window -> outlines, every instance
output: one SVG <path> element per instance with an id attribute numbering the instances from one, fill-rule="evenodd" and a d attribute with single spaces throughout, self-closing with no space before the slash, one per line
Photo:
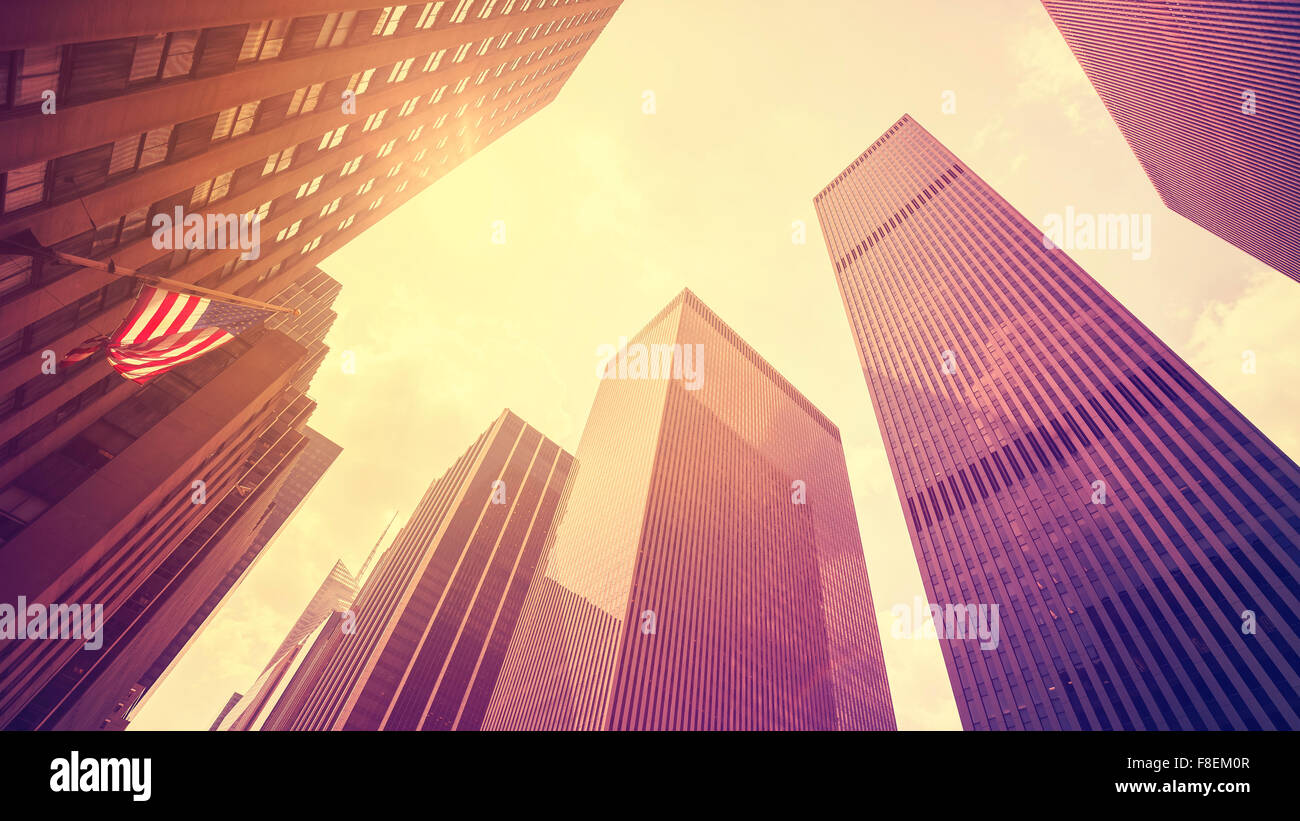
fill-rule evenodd
<path id="1" fill-rule="evenodd" d="M 318 175 L 310 181 L 302 184 L 296 193 L 295 198 L 300 198 L 314 194 L 318 190 L 323 179 L 323 175 Z"/>
<path id="2" fill-rule="evenodd" d="M 348 86 L 348 90 L 353 92 L 357 95 L 364 94 L 376 69 L 372 68 L 360 73 L 352 75 Z"/>
<path id="3" fill-rule="evenodd" d="M 234 136 L 239 136 L 250 131 L 253 125 L 254 119 L 260 105 L 260 101 L 254 101 L 238 106 L 227 109 L 219 115 L 212 135 L 212 141 Z"/>
<path id="4" fill-rule="evenodd" d="M 129 82 L 151 81 L 158 78 L 161 67 L 164 48 L 166 44 L 167 34 L 159 34 L 136 37 L 135 48 L 129 75 Z"/>
<path id="5" fill-rule="evenodd" d="M 367 210 L 373 211 L 379 207 L 382 203 L 383 199 L 383 195 L 379 197 L 369 205 Z"/>
<path id="6" fill-rule="evenodd" d="M 342 197 L 337 197 L 322 208 L 320 213 L 320 217 L 323 218 L 337 211 Z"/>
<path id="7" fill-rule="evenodd" d="M 107 173 L 111 177 L 118 174 L 135 170 L 139 152 L 142 135 L 136 134 L 116 140 L 113 146 Z"/>
<path id="8" fill-rule="evenodd" d="M 311 112 L 316 106 L 324 83 L 317 83 L 310 86 L 301 88 L 294 92 L 285 117 L 290 117 Z"/>
<path id="9" fill-rule="evenodd" d="M 389 36 L 393 34 L 406 10 L 406 5 L 384 7 L 372 31 L 372 36 Z"/>
<path id="10" fill-rule="evenodd" d="M 39 102 L 44 91 L 57 89 L 62 61 L 62 50 L 57 46 L 24 49 L 21 56 L 21 65 L 16 76 L 14 104 L 21 105 Z"/>
<path id="11" fill-rule="evenodd" d="M 413 62 L 414 58 L 408 58 L 394 64 L 388 80 L 389 83 L 400 82 L 406 79 L 409 70 Z"/>
<path id="12" fill-rule="evenodd" d="M 374 178 L 372 178 L 360 186 L 357 191 L 357 196 L 361 196 L 369 192 L 373 186 Z"/>
<path id="13" fill-rule="evenodd" d="M 476 53 L 477 56 L 482 56 L 488 51 L 494 39 L 493 37 L 488 37 L 481 43 Z"/>
<path id="14" fill-rule="evenodd" d="M 199 34 L 198 30 L 177 31 L 169 34 L 162 71 L 163 79 L 185 76 L 189 75 L 192 69 L 195 49 Z"/>
<path id="15" fill-rule="evenodd" d="M 357 156 L 343 166 L 340 173 L 340 177 L 345 177 L 355 172 L 359 167 L 362 157 L 363 156 Z"/>
<path id="16" fill-rule="evenodd" d="M 230 182 L 233 175 L 233 171 L 223 174 L 213 179 L 201 183 L 195 187 L 191 200 L 191 207 L 201 207 L 222 198 L 228 194 Z"/>
<path id="17" fill-rule="evenodd" d="M 425 4 L 415 25 L 416 29 L 427 29 L 432 28 L 445 2 L 431 2 Z"/>
<path id="18" fill-rule="evenodd" d="M 390 168 L 386 175 L 389 178 L 396 176 L 400 171 L 402 167 L 403 163 L 399 162 L 391 168 Z"/>
<path id="19" fill-rule="evenodd" d="M 166 158 L 173 128 L 171 124 L 145 133 L 138 168 L 143 169 L 163 162 Z"/>
<path id="20" fill-rule="evenodd" d="M 473 0 L 458 0 L 458 3 L 451 16 L 450 23 L 459 23 L 464 21 L 472 4 Z"/>
<path id="21" fill-rule="evenodd" d="M 281 229 L 277 234 L 276 238 L 277 242 L 293 237 L 298 231 L 301 224 L 301 220 L 297 220 L 291 225 L 286 228 Z"/>
<path id="22" fill-rule="evenodd" d="M 461 79 L 456 85 L 453 90 L 453 94 L 459 94 L 465 89 L 469 82 L 470 78 L 468 76 Z"/>
<path id="23" fill-rule="evenodd" d="M 377 158 L 382 158 L 391 153 L 395 144 L 395 140 L 391 140 L 382 146 L 381 146 L 377 153 Z"/>
<path id="24" fill-rule="evenodd" d="M 385 109 L 379 112 L 370 114 L 367 119 L 363 127 L 363 133 L 371 131 L 380 127 L 388 109 Z"/>
<path id="25" fill-rule="evenodd" d="M 447 50 L 443 49 L 429 55 L 424 66 L 423 71 L 428 72 L 436 70 L 439 66 Z"/>
<path id="26" fill-rule="evenodd" d="M 338 228 L 341 231 L 346 229 L 352 225 L 355 219 L 355 215 L 350 215 L 341 222 Z"/>
<path id="27" fill-rule="evenodd" d="M 259 275 L 257 281 L 261 282 L 278 274 L 283 264 L 282 262 L 278 262 L 274 265 L 271 268 Z"/>
<path id="28" fill-rule="evenodd" d="M 11 257 L 0 257 L 0 296 L 7 294 L 24 287 L 29 284 L 32 278 L 33 262 L 32 257 L 13 256 Z"/>
<path id="29" fill-rule="evenodd" d="M 295 147 L 291 147 L 282 151 L 271 154 L 268 158 L 264 166 L 262 173 L 263 176 L 272 173 L 277 173 L 289 167 L 293 157 Z"/>
<path id="30" fill-rule="evenodd" d="M 327 15 L 315 44 L 315 48 L 332 48 L 343 44 L 346 40 L 356 15 L 355 11 L 332 13 Z"/>
<path id="31" fill-rule="evenodd" d="M 4 174 L 4 187 L 3 212 L 8 213 L 41 202 L 45 194 L 46 162 L 40 162 L 35 164 L 11 170 Z"/>
<path id="32" fill-rule="evenodd" d="M 348 126 L 343 125 L 324 134 L 318 146 L 318 150 L 325 150 L 336 147 L 341 141 Z"/>
<path id="33" fill-rule="evenodd" d="M 442 98 L 447 87 L 445 84 L 436 91 L 430 95 L 429 104 L 433 104 L 439 102 Z"/>
<path id="34" fill-rule="evenodd" d="M 304 254 L 308 253 L 316 249 L 320 245 L 321 239 L 321 235 L 309 241 L 306 245 L 303 246 L 301 253 Z"/>
<path id="35" fill-rule="evenodd" d="M 271 205 L 270 201 L 262 203 L 255 211 L 248 212 L 246 215 L 251 221 L 260 222 L 264 221 L 268 217 Z"/>
<path id="36" fill-rule="evenodd" d="M 285 18 L 249 24 L 237 61 L 244 62 L 272 59 L 278 55 L 283 47 L 289 21 Z"/>
<path id="37" fill-rule="evenodd" d="M 466 57 L 471 46 L 471 43 L 464 43 L 457 48 L 452 61 L 453 64 L 462 62 Z"/>
<path id="38" fill-rule="evenodd" d="M 399 111 L 399 117 L 405 117 L 414 112 L 418 102 L 419 97 L 414 97 L 404 102 Z"/>
<path id="39" fill-rule="evenodd" d="M 486 19 L 490 15 L 497 0 L 487 0 L 482 7 L 478 15 L 478 19 Z"/>

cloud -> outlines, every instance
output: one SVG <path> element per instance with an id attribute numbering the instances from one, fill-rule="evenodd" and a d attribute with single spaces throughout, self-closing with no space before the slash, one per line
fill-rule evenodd
<path id="1" fill-rule="evenodd" d="M 1255 272 L 1239 296 L 1229 301 L 1212 302 L 1193 322 L 1187 357 L 1189 363 L 1277 445 L 1294 460 L 1300 455 L 1300 439 L 1294 422 L 1296 408 L 1300 406 L 1300 383 L 1293 378 L 1294 366 L 1282 357 L 1292 358 L 1296 328 L 1300 328 L 1300 286 L 1283 275 L 1270 269 Z M 1254 373 L 1245 366 L 1253 354 Z"/>

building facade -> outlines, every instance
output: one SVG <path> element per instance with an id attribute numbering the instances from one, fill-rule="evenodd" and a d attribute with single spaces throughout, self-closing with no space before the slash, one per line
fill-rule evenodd
<path id="1" fill-rule="evenodd" d="M 299 0 L 235 4 L 124 0 L 53 5 L 37 0 L 7 3 L 0 38 L 0 238 L 30 230 L 47 247 L 267 301 L 354 236 L 552 101 L 621 0 L 464 0 L 395 6 Z M 70 438 L 135 388 L 121 380 L 108 380 L 102 360 L 88 360 L 51 379 L 40 371 L 44 361 L 114 327 L 130 304 L 133 280 L 29 256 L 0 256 L 0 483 L 6 482 Z M 239 223 L 192 243 L 162 230 L 178 211 L 214 227 Z"/>
<path id="2" fill-rule="evenodd" d="M 1263 729 L 1300 727 L 1300 469 L 1060 249 L 1044 247 L 1043 233 L 914 120 L 905 115 L 814 198 L 930 603 L 944 608 L 944 629 L 960 627 L 960 613 L 998 621 L 998 637 L 990 642 L 948 631 L 941 644 L 963 725 L 967 729 Z"/>
<path id="3" fill-rule="evenodd" d="M 77 437 L 17 477 L 0 496 L 39 514 L 1 553 L 14 595 L 41 602 L 94 602 L 103 605 L 102 646 L 77 649 L 75 641 L 5 642 L 0 651 L 14 661 L 4 673 L 7 727 L 14 729 L 124 729 L 140 703 L 239 580 L 340 451 L 338 446 L 305 427 L 316 405 L 305 393 L 327 349 L 323 341 L 335 315 L 330 306 L 339 291 L 339 284 L 314 267 L 276 295 L 301 313 L 284 314 L 199 360 L 175 370 L 121 402 Z M 236 366 L 262 338 L 283 340 L 295 357 L 275 379 L 279 389 L 258 412 L 257 421 L 202 439 L 172 409 L 174 402 Z M 132 468 L 156 471 L 180 458 L 197 465 L 190 476 L 143 472 L 124 485 L 95 484 Z M 145 513 L 130 503 L 165 491 L 166 504 Z M 201 414 L 215 397 L 199 391 L 186 402 Z M 224 411 L 239 419 L 256 409 L 233 406 Z M 158 530 L 151 516 L 171 515 L 168 529 Z M 114 529 L 106 531 L 96 518 L 111 511 Z M 152 494 L 132 496 L 131 488 Z M 56 548 L 47 540 L 63 538 Z"/>
<path id="4" fill-rule="evenodd" d="M 1180 0 L 1176 2 L 1042 0 L 1046 8 L 1167 207 L 1280 272 L 1300 282 L 1300 8 L 1288 2 L 1225 2 L 1221 0 Z"/>
<path id="5" fill-rule="evenodd" d="M 364 583 L 352 608 L 356 620 L 349 631 L 342 620 L 331 621 L 316 639 L 262 724 L 262 729 L 311 730 L 478 730 L 526 590 L 541 560 L 573 462 L 573 457 L 507 409 L 442 477 L 433 482 L 413 514 Z"/>
<path id="6" fill-rule="evenodd" d="M 552 101 L 622 0 L 464 0 L 388 6 L 336 0 L 179 4 L 167 0 L 49 3 L 21 0 L 7 4 L 0 34 L 0 239 L 32 234 L 44 247 L 261 300 L 289 299 L 322 258 Z M 114 329 L 131 304 L 136 281 L 34 255 L 0 255 L 0 601 L 102 604 L 107 632 L 135 644 L 129 671 L 121 651 L 77 650 L 75 641 L 0 641 L 0 728 L 123 727 L 138 700 L 184 644 L 174 625 L 195 629 L 237 577 L 252 537 L 306 441 L 302 433 L 313 403 L 304 395 L 323 350 L 319 339 L 302 345 L 276 321 L 144 387 L 120 379 L 98 356 L 48 372 L 49 363 L 85 340 Z M 191 502 L 193 481 L 202 481 L 206 503 Z M 175 621 L 160 627 L 164 595 Z M 189 237 L 181 228 L 193 219 L 204 229 Z"/>
<path id="7" fill-rule="evenodd" d="M 331 617 L 346 612 L 354 600 L 358 590 L 357 581 L 342 562 L 338 560 L 333 567 L 258 677 L 244 694 L 235 693 L 210 727 L 211 730 L 245 730 L 257 728 L 283 688 L 283 683 L 292 678 L 299 656 L 308 649 Z"/>
<path id="8" fill-rule="evenodd" d="M 684 291 L 608 362 L 579 446 L 577 471 L 547 563 L 532 585 L 483 725 L 489 729 L 562 730 L 895 729 L 895 722 L 839 430 L 691 292 Z"/>

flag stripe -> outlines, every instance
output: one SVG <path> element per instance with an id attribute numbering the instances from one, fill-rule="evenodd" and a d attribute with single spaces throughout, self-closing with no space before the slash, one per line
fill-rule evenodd
<path id="1" fill-rule="evenodd" d="M 195 349 L 205 349 L 213 339 L 221 339 L 227 333 L 219 328 L 209 328 L 190 332 L 176 337 L 169 337 L 169 345 L 165 348 L 150 352 L 142 352 L 132 349 L 118 351 L 115 361 L 126 365 L 151 367 L 173 363 L 187 356 Z"/>
<path id="2" fill-rule="evenodd" d="M 165 294 L 157 288 L 147 287 L 141 291 L 133 313 L 128 317 L 114 334 L 112 339 L 116 343 L 128 343 L 135 340 L 144 330 L 154 313 L 162 304 L 165 299 Z"/>
<path id="3" fill-rule="evenodd" d="M 227 342 L 265 319 L 272 311 L 147 286 L 141 290 L 131 311 L 111 335 L 86 341 L 69 353 L 64 361 L 76 362 L 107 346 L 109 360 L 115 370 L 128 379 L 144 383 L 183 363 L 191 361 Z"/>

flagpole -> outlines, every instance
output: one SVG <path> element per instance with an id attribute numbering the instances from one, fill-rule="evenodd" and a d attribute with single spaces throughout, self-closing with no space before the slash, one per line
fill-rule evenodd
<path id="1" fill-rule="evenodd" d="M 135 278 L 150 284 L 176 290 L 183 290 L 214 297 L 226 301 L 274 311 L 300 315 L 299 309 L 280 306 L 241 296 L 167 278 L 143 273 L 134 269 L 119 267 L 113 261 L 104 262 L 51 249 L 32 249 L 10 241 L 9 245 L 22 248 L 34 255 L 43 254 L 67 263 L 102 271 L 117 276 Z"/>

